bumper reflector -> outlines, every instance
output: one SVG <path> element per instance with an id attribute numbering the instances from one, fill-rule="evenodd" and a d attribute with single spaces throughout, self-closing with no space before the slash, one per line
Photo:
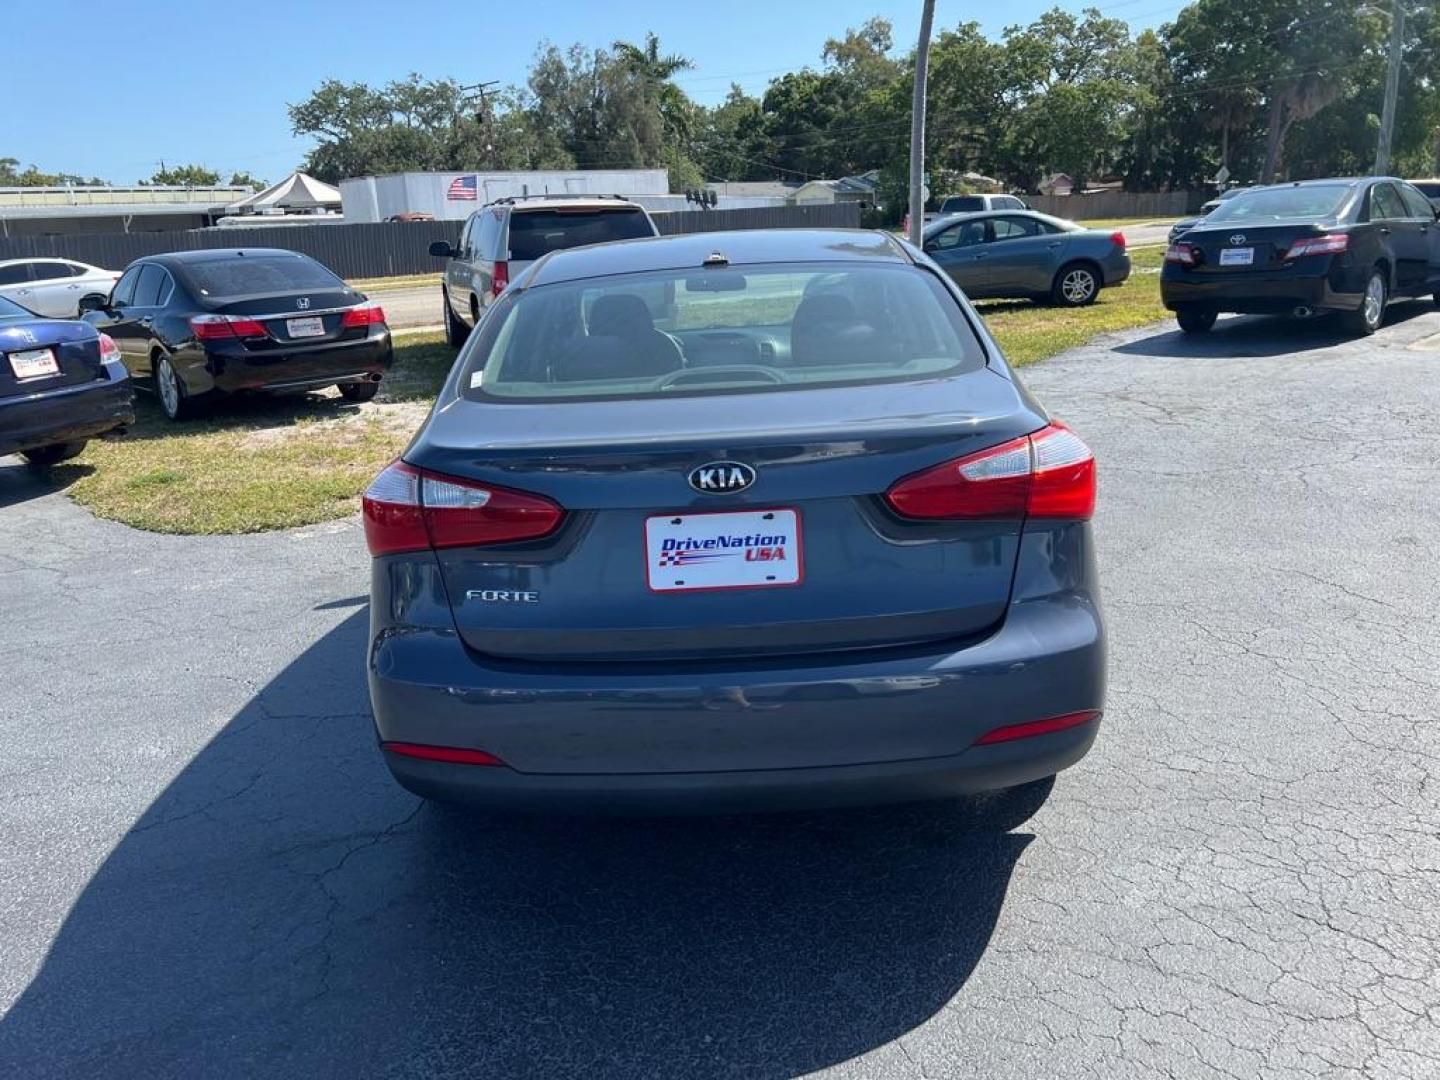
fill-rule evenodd
<path id="1" fill-rule="evenodd" d="M 976 740 L 975 745 L 993 744 L 1047 734 L 1078 726 L 1100 718 L 1102 712 L 1091 710 L 1062 715 L 1035 721 L 998 727 L 986 733 Z"/>
<path id="2" fill-rule="evenodd" d="M 504 761 L 487 752 L 475 749 L 444 747 L 402 742 L 381 742 L 382 751 L 408 757 L 450 763 L 486 766 L 504 766 Z"/>

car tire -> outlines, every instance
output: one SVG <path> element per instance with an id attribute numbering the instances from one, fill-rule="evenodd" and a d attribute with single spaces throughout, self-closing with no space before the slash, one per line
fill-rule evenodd
<path id="1" fill-rule="evenodd" d="M 1382 267 L 1376 265 L 1367 279 L 1361 305 L 1356 310 L 1343 313 L 1342 319 L 1345 329 L 1358 336 L 1368 336 L 1374 334 L 1383 323 L 1388 291 L 1386 276 Z"/>
<path id="2" fill-rule="evenodd" d="M 371 401 L 376 397 L 380 384 L 378 380 L 371 381 L 339 384 L 338 388 L 343 398 L 348 402 L 359 403 Z"/>
<path id="3" fill-rule="evenodd" d="M 442 302 L 446 342 L 450 347 L 459 348 L 464 344 L 468 336 L 468 331 L 455 316 L 446 291 L 442 289 Z"/>
<path id="4" fill-rule="evenodd" d="M 188 395 L 183 383 L 174 369 L 168 355 L 158 352 L 152 359 L 152 373 L 156 395 L 163 411 L 169 420 L 177 422 L 190 418 L 194 413 L 194 402 Z"/>
<path id="5" fill-rule="evenodd" d="M 1066 307 L 1077 307 L 1086 306 L 1094 302 L 1098 295 L 1102 286 L 1101 278 L 1093 266 L 1083 263 L 1070 263 L 1062 267 L 1056 275 L 1051 290 L 1051 298 L 1054 305 Z"/>
<path id="6" fill-rule="evenodd" d="M 1176 310 L 1176 317 L 1180 330 L 1187 334 L 1195 334 L 1207 332 L 1215 325 L 1218 317 L 1218 310 L 1210 307 L 1192 307 Z"/>
<path id="7" fill-rule="evenodd" d="M 22 455 L 30 465 L 39 468 L 48 467 L 73 458 L 80 454 L 87 445 L 88 440 L 78 440 L 44 446 L 22 451 Z"/>

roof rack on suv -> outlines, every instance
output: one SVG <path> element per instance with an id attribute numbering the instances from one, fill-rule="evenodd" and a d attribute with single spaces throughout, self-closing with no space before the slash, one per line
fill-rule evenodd
<path id="1" fill-rule="evenodd" d="M 632 201 L 626 196 L 610 193 L 599 193 L 595 194 L 587 193 L 548 193 L 540 194 L 501 197 L 493 200 L 487 205 L 510 204 L 522 201 L 537 200 L 574 200 L 611 199 L 624 202 Z"/>

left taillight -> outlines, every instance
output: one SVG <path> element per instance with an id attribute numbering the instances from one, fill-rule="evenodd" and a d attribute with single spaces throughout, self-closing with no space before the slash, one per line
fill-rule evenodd
<path id="1" fill-rule="evenodd" d="M 118 362 L 122 361 L 122 355 L 118 346 L 111 336 L 102 332 L 99 335 L 99 347 L 102 363 L 111 361 Z"/>
<path id="2" fill-rule="evenodd" d="M 189 322 L 197 341 L 207 341 L 234 338 L 252 338 L 269 336 L 263 322 L 251 318 L 213 314 L 205 314 L 192 317 Z"/>
<path id="3" fill-rule="evenodd" d="M 417 468 L 397 460 L 380 473 L 362 496 L 362 512 L 367 542 L 372 557 L 419 550 L 511 543 L 542 538 L 557 529 L 565 515 L 561 506 L 542 496 L 470 481 Z"/>
<path id="4" fill-rule="evenodd" d="M 887 503 L 901 516 L 921 520 L 977 520 L 1018 518 L 1089 519 L 1094 511 L 1096 484 L 1094 455 L 1086 444 L 1065 426 L 1053 423 L 1042 430 L 920 472 L 897 482 L 886 494 Z"/>
<path id="5" fill-rule="evenodd" d="M 1111 234 L 1110 239 L 1113 245 L 1123 250 L 1127 248 L 1127 242 L 1123 231 L 1117 230 Z"/>
<path id="6" fill-rule="evenodd" d="M 365 327 L 385 323 L 385 314 L 382 306 L 374 302 L 369 302 L 346 310 L 343 314 L 341 322 L 344 328 Z"/>

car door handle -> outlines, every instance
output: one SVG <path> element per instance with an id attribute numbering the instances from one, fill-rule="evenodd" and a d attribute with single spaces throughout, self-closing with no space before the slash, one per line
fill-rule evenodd
<path id="1" fill-rule="evenodd" d="M 987 253 L 983 252 L 978 252 L 973 256 L 976 260 L 982 259 L 987 257 Z"/>
<path id="2" fill-rule="evenodd" d="M 69 284 L 66 289 L 73 290 L 78 290 L 81 286 L 78 284 Z"/>
<path id="3" fill-rule="evenodd" d="M 153 316 L 149 315 L 145 315 L 138 318 L 137 322 L 142 326 L 149 327 L 153 321 Z"/>
<path id="4" fill-rule="evenodd" d="M 1382 235 L 1390 235 L 1391 231 L 1390 228 L 1382 227 L 1377 230 Z"/>
<path id="5" fill-rule="evenodd" d="M 1050 241 L 1047 246 L 1052 249 L 1061 247 L 1063 243 L 1062 241 Z"/>

